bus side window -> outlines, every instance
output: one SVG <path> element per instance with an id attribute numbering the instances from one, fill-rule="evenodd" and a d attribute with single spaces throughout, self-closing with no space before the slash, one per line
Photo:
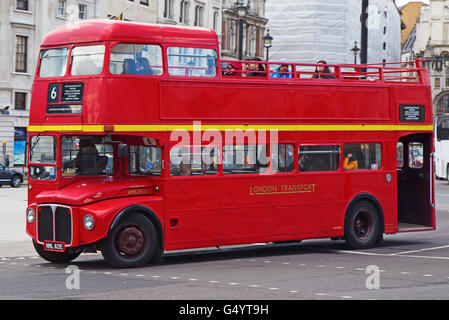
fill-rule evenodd
<path id="1" fill-rule="evenodd" d="M 157 45 L 135 44 L 126 44 L 122 43 L 114 46 L 111 52 L 110 63 L 109 67 L 111 74 L 134 75 L 154 76 L 162 74 L 162 52 L 161 47 Z"/>
<path id="2" fill-rule="evenodd" d="M 272 151 L 273 173 L 280 172 L 292 172 L 294 169 L 294 145 L 290 144 L 281 144 L 279 145 L 274 145 Z"/>
<path id="3" fill-rule="evenodd" d="M 267 150 L 266 145 L 225 145 L 223 148 L 223 174 L 253 174 L 266 172 L 268 160 L 267 157 Z"/>
<path id="4" fill-rule="evenodd" d="M 345 170 L 376 170 L 381 168 L 381 144 L 377 143 L 375 144 L 365 143 L 360 144 L 345 144 L 343 149 L 344 155 L 344 161 L 343 166 Z"/>
<path id="5" fill-rule="evenodd" d="M 299 172 L 308 172 L 331 171 L 337 171 L 339 167 L 339 162 L 340 146 L 301 146 L 299 149 Z"/>
<path id="6" fill-rule="evenodd" d="M 419 142 L 413 142 L 409 143 L 409 168 L 417 169 L 421 169 L 423 166 L 423 144 Z"/>
<path id="7" fill-rule="evenodd" d="M 175 147 L 170 150 L 170 176 L 186 176 L 209 175 L 213 175 L 218 173 L 219 153 L 219 149 L 214 147 L 198 147 L 187 146 L 183 147 Z"/>
<path id="8" fill-rule="evenodd" d="M 403 168 L 404 164 L 404 147 L 402 142 L 398 142 L 397 145 L 397 168 Z"/>
<path id="9" fill-rule="evenodd" d="M 175 47 L 169 47 L 167 52 L 168 60 L 168 69 L 171 76 L 207 77 L 216 77 L 217 52 L 213 49 L 197 48 Z"/>

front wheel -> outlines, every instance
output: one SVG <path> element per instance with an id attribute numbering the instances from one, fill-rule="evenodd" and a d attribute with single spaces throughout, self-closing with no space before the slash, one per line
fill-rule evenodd
<path id="1" fill-rule="evenodd" d="M 81 253 L 81 251 L 74 253 L 60 252 L 45 251 L 42 245 L 38 244 L 33 240 L 33 244 L 36 251 L 39 255 L 39 256 L 48 261 L 52 263 L 67 263 L 77 258 Z"/>
<path id="2" fill-rule="evenodd" d="M 377 210 L 371 202 L 365 200 L 357 202 L 355 205 L 354 204 L 348 213 L 345 225 L 345 236 L 347 244 L 354 249 L 363 249 L 373 247 L 380 237 L 380 222 Z"/>
<path id="3" fill-rule="evenodd" d="M 154 255 L 157 249 L 157 237 L 156 230 L 151 220 L 141 214 L 136 213 L 132 213 L 120 220 L 117 225 L 113 227 L 107 238 L 103 240 L 101 247 L 101 252 L 107 263 L 117 268 L 123 268 L 140 267 L 148 264 Z"/>

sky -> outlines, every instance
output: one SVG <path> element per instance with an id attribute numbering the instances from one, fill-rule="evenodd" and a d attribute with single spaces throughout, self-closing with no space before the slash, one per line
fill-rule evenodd
<path id="1" fill-rule="evenodd" d="M 428 4 L 429 2 L 429 0 L 424 0 L 420 1 L 416 0 L 396 0 L 396 3 L 398 7 L 400 7 L 410 2 L 423 2 Z"/>

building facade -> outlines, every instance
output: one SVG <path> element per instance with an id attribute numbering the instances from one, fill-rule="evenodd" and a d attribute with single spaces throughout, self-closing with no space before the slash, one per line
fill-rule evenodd
<path id="1" fill-rule="evenodd" d="M 59 27 L 81 20 L 112 17 L 122 15 L 122 19 L 155 23 L 157 9 L 154 1 L 144 0 L 45 0 L 1 0 L 0 5 L 0 144 L 6 148 L 0 149 L 0 163 L 4 163 L 6 154 L 10 155 L 12 166 L 24 166 L 26 161 L 26 128 L 28 124 L 28 118 L 34 74 L 38 58 L 40 44 L 47 33 Z"/>
<path id="2" fill-rule="evenodd" d="M 266 27 L 268 20 L 265 16 L 265 4 L 266 0 L 245 0 L 240 4 L 247 7 L 245 18 L 243 18 L 242 47 L 242 59 L 253 58 L 258 58 L 265 59 L 264 48 L 264 42 L 263 38 L 265 34 Z M 239 40 L 240 34 L 239 19 L 237 13 L 237 8 L 239 2 L 235 0 L 223 0 L 222 5 L 223 10 L 222 29 L 223 28 L 221 45 L 222 57 L 225 59 L 237 59 L 239 50 Z"/>
<path id="3" fill-rule="evenodd" d="M 331 64 L 337 64 L 354 63 L 354 55 L 351 50 L 357 41 L 357 47 L 361 49 L 362 27 L 361 21 L 363 0 L 329 0 L 325 1 L 317 0 L 304 1 L 300 0 L 279 1 L 275 0 L 266 0 L 266 16 L 269 20 L 268 27 L 273 38 L 273 46 L 270 52 L 270 60 L 286 59 L 292 62 L 315 63 L 320 60 L 325 60 Z M 367 45 L 367 63 L 400 62 L 401 24 L 400 14 L 393 0 L 370 0 L 366 9 L 367 18 L 366 23 L 368 36 Z M 360 56 L 356 61 L 360 63 Z"/>
<path id="4" fill-rule="evenodd" d="M 417 22 L 414 29 L 407 38 L 402 47 L 403 61 L 409 61 L 417 59 L 424 59 L 422 65 L 428 69 L 431 82 L 434 114 L 444 114 L 449 113 L 449 2 L 442 0 L 430 0 L 428 5 L 423 5 Z"/>

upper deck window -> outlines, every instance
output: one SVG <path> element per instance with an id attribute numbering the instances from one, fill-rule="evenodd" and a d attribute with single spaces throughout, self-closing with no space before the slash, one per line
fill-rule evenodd
<path id="1" fill-rule="evenodd" d="M 112 74 L 135 75 L 158 75 L 162 74 L 162 52 L 160 46 L 156 45 L 134 44 L 118 44 L 112 49 L 110 61 L 110 71 Z"/>
<path id="2" fill-rule="evenodd" d="M 68 53 L 68 48 L 57 48 L 55 49 L 42 50 L 40 60 L 40 66 L 39 77 L 59 77 L 64 76 L 66 70 Z"/>
<path id="3" fill-rule="evenodd" d="M 214 49 L 195 48 L 175 47 L 170 47 L 168 50 L 168 66 L 169 74 L 175 76 L 207 77 L 216 77 L 216 63 L 217 55 Z"/>
<path id="4" fill-rule="evenodd" d="M 105 47 L 104 45 L 95 45 L 91 46 L 84 46 L 74 47 L 72 50 L 72 60 L 71 75 L 96 75 L 102 73 L 104 59 Z"/>

